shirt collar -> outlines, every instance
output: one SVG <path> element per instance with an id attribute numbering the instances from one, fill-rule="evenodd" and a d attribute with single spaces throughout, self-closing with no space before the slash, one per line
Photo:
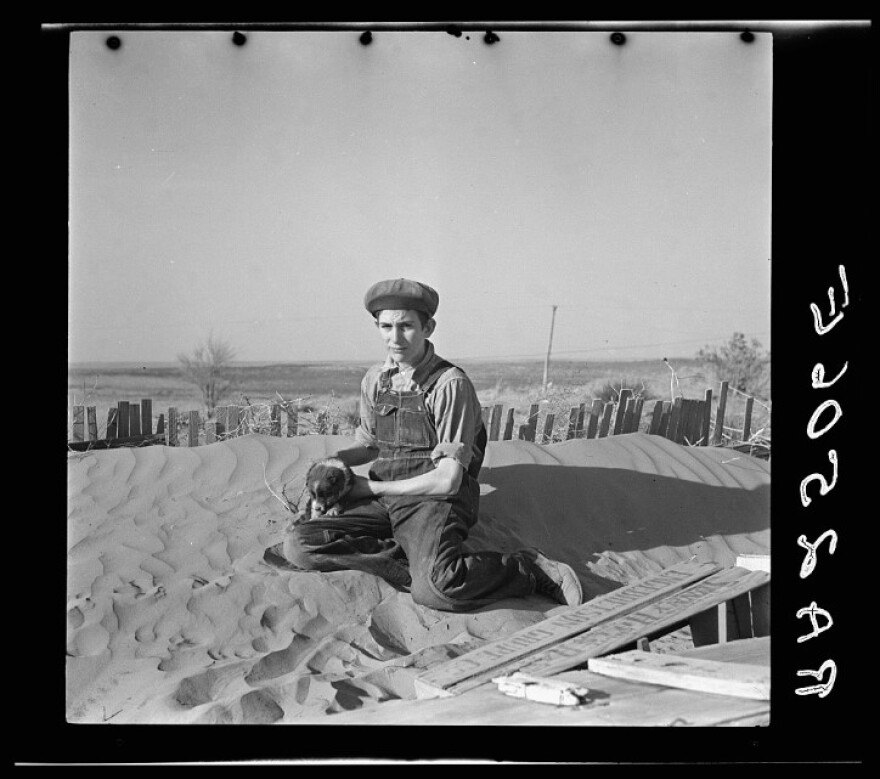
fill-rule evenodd
<path id="1" fill-rule="evenodd" d="M 422 359 L 410 369 L 407 369 L 408 373 L 411 369 L 413 375 L 414 375 L 419 368 L 425 365 L 435 357 L 435 351 L 433 345 L 430 341 L 426 339 L 426 349 Z M 401 371 L 389 355 L 386 355 L 385 361 L 382 367 L 382 373 L 392 376 Z"/>

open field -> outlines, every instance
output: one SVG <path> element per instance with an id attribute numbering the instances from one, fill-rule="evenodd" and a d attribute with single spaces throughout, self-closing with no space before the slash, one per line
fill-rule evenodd
<path id="1" fill-rule="evenodd" d="M 719 382 L 694 358 L 669 358 L 669 365 L 659 360 L 625 361 L 553 361 L 550 366 L 548 392 L 542 393 L 543 361 L 458 362 L 471 378 L 484 405 L 499 404 L 517 409 L 517 423 L 524 421 L 530 404 L 540 403 L 541 413 L 554 412 L 561 427 L 571 407 L 597 397 L 607 401 L 614 398 L 607 385 L 627 387 L 650 403 L 656 399 L 668 400 L 680 393 L 689 398 L 702 398 L 707 388 L 712 388 L 717 399 Z M 307 424 L 310 414 L 326 410 L 343 434 L 350 432 L 355 421 L 360 382 L 370 363 L 331 362 L 323 363 L 269 363 L 232 365 L 226 375 L 232 386 L 222 403 L 260 406 L 282 399 L 295 402 Z M 68 406 L 75 404 L 96 406 L 100 435 L 106 427 L 107 409 L 123 399 L 138 403 L 141 398 L 152 398 L 155 418 L 173 405 L 180 411 L 199 410 L 204 419 L 204 408 L 199 390 L 182 378 L 176 363 L 72 364 L 68 368 Z M 744 398 L 732 391 L 728 399 L 726 421 L 732 427 L 742 426 Z M 759 398 L 754 407 L 752 430 L 769 430 L 769 400 Z"/>

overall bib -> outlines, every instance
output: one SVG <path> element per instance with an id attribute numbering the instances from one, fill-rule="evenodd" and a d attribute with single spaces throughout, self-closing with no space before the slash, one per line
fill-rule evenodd
<path id="1" fill-rule="evenodd" d="M 486 444 L 486 429 L 481 426 L 476 446 L 477 454 L 462 477 L 459 491 L 453 496 L 379 496 L 349 505 L 338 517 L 316 519 L 292 527 L 283 546 L 286 559 L 306 570 L 330 571 L 352 569 L 375 574 L 402 589 L 408 589 L 417 603 L 444 611 L 469 611 L 508 597 L 519 597 L 532 593 L 535 582 L 518 555 L 495 552 L 464 553 L 461 546 L 478 517 L 479 501 L 478 477 Z M 376 402 L 375 433 L 380 453 L 370 468 L 369 478 L 379 482 L 405 479 L 431 471 L 435 467 L 430 455 L 437 444 L 436 426 L 424 401 L 443 372 L 454 366 L 441 359 L 417 369 L 413 377 L 414 391 L 392 390 L 389 375 L 381 375 Z"/>

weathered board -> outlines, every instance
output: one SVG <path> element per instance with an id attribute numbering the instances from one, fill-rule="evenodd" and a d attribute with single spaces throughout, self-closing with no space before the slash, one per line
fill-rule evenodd
<path id="1" fill-rule="evenodd" d="M 617 678 L 709 693 L 759 700 L 770 700 L 770 667 L 735 663 L 632 650 L 624 653 L 597 658 L 591 658 L 588 662 L 588 669 L 592 672 Z"/>
<path id="2" fill-rule="evenodd" d="M 551 675 L 585 664 L 590 658 L 606 654 L 636 641 L 639 637 L 662 631 L 695 615 L 717 606 L 767 582 L 770 576 L 764 572 L 732 568 L 720 572 L 629 614 L 604 623 L 532 656 L 517 669 L 534 676 Z"/>
<path id="3" fill-rule="evenodd" d="M 483 683 L 497 670 L 525 660 L 529 656 L 602 623 L 643 607 L 706 577 L 719 570 L 718 564 L 690 561 L 670 567 L 656 575 L 630 584 L 551 617 L 502 639 L 492 641 L 426 672 L 415 681 L 423 696 L 450 694 Z M 465 688 L 462 684 L 479 679 Z"/>

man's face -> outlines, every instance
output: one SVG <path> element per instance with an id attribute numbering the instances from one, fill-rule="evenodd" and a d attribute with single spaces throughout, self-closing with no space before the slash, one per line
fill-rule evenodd
<path id="1" fill-rule="evenodd" d="M 425 342 L 433 332 L 435 323 L 433 319 L 429 319 L 423 328 L 417 311 L 411 310 L 381 310 L 377 318 L 377 326 L 385 344 L 386 350 L 394 362 L 409 365 L 415 364 L 424 354 Z"/>

